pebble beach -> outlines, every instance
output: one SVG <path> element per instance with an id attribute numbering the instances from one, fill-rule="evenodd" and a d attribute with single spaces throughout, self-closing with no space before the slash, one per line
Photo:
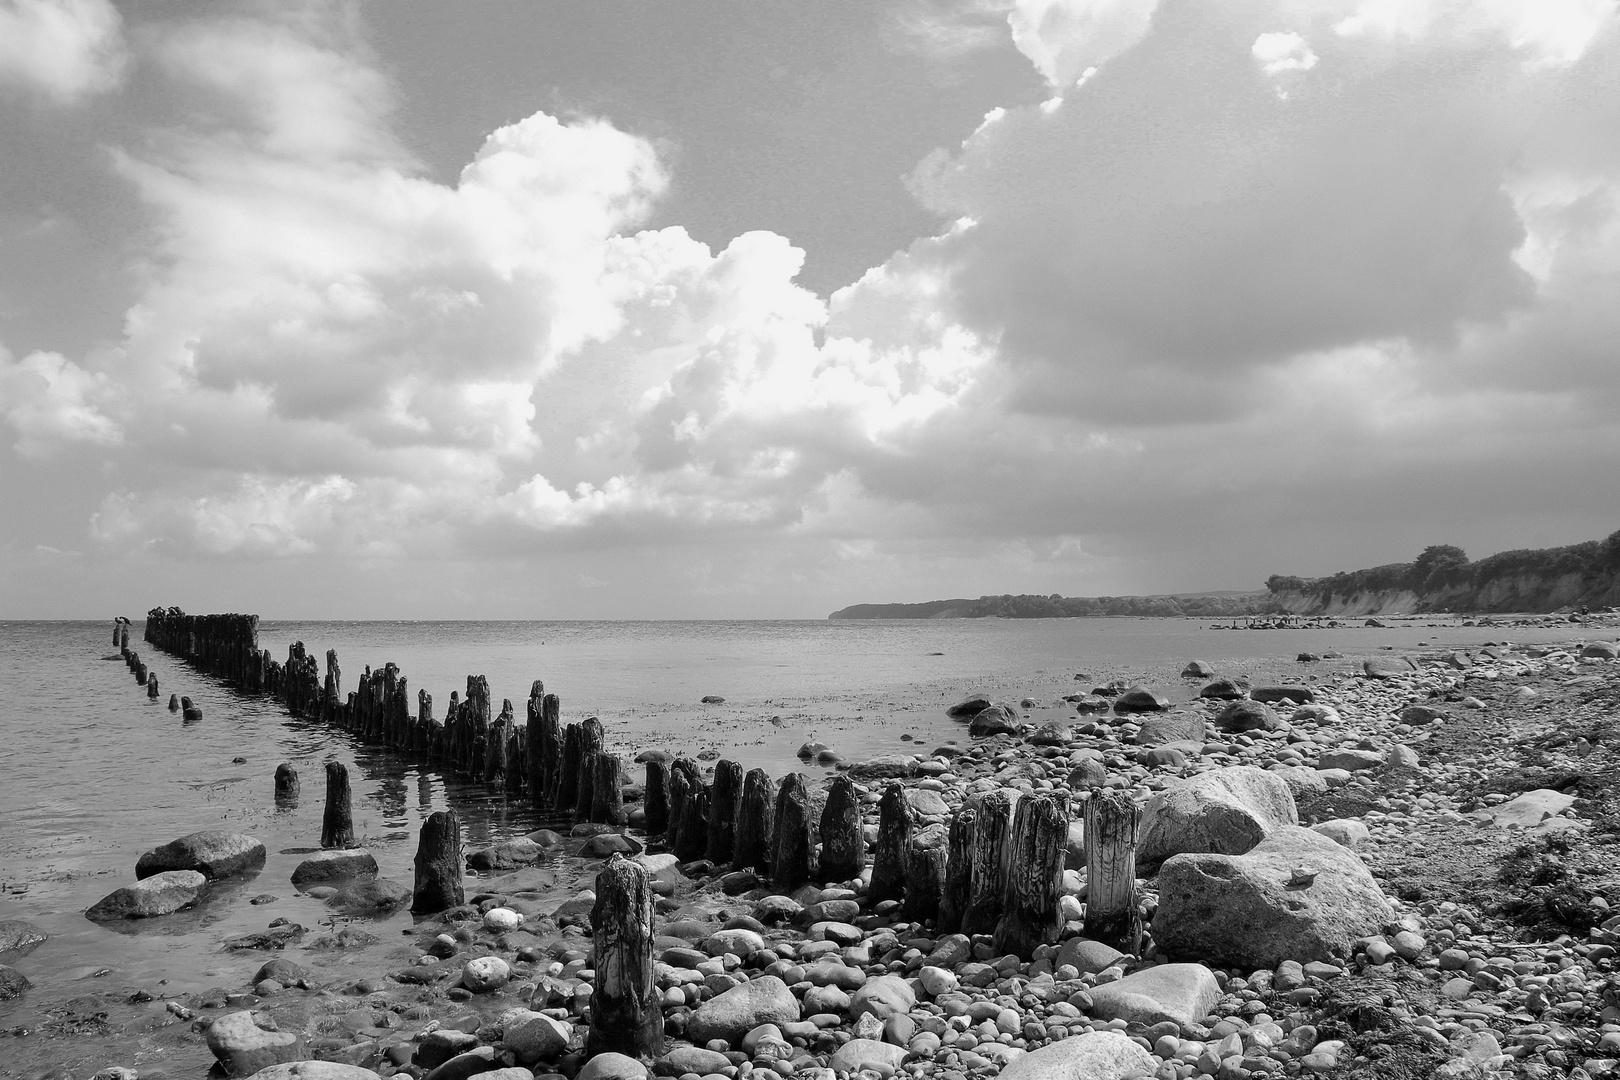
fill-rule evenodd
<path id="1" fill-rule="evenodd" d="M 905 917 L 910 904 L 871 896 L 871 874 L 779 890 L 755 870 L 674 858 L 661 838 L 646 835 L 639 764 L 626 755 L 628 827 L 565 823 L 469 853 L 464 903 L 418 920 L 392 942 L 379 940 L 355 909 L 398 902 L 411 890 L 376 876 L 359 856 L 303 890 L 335 902 L 326 925 L 274 924 L 221 950 L 216 990 L 170 997 L 161 985 L 93 989 L 37 1025 L 0 1029 L 0 1075 L 156 1079 L 216 1075 L 355 1080 L 400 1074 L 436 1080 L 751 1076 L 1009 1078 L 1329 1076 L 1610 1076 L 1620 1062 L 1620 982 L 1614 977 L 1620 905 L 1620 669 L 1611 631 L 1564 645 L 1495 643 L 1472 651 L 1392 653 L 1345 672 L 1300 659 L 1296 679 L 1270 686 L 1189 663 L 1201 693 L 1177 707 L 1150 687 L 1077 685 L 1065 700 L 960 702 L 961 737 L 934 748 L 868 758 L 839 770 L 856 783 L 868 849 L 878 845 L 879 800 L 898 783 L 918 829 L 947 825 L 971 801 L 993 791 L 1066 796 L 1072 826 L 1057 903 L 1061 930 L 1027 955 L 997 953 L 992 935 L 963 935 Z M 613 858 L 640 863 L 657 894 L 654 950 L 665 1046 L 645 1061 L 583 1051 L 596 975 L 591 928 L 595 874 Z M 1080 809 L 1099 792 L 1126 793 L 1141 809 L 1138 896 L 1143 935 L 1128 952 L 1086 938 L 1088 876 Z M 32 930 L 24 920 L 0 923 L 0 995 L 25 995 Z M 818 780 L 811 801 L 819 818 L 826 789 Z"/>

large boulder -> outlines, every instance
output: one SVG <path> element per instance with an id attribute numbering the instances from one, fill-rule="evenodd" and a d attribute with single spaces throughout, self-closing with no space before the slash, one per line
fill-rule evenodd
<path id="1" fill-rule="evenodd" d="M 240 1011 L 219 1016 L 208 1029 L 206 1037 L 207 1046 L 217 1059 L 223 1072 L 229 1077 L 249 1077 L 272 1066 L 304 1059 L 307 1055 L 303 1040 L 297 1033 L 279 1031 L 272 1020 L 248 1011 Z"/>
<path id="2" fill-rule="evenodd" d="M 1237 855 L 1247 852 L 1277 828 L 1298 824 L 1298 810 L 1286 780 L 1276 774 L 1250 765 L 1209 771 L 1175 783 L 1152 796 L 1145 805 L 1140 829 L 1137 857 L 1138 865 L 1149 870 L 1175 854 L 1206 852 Z"/>
<path id="3" fill-rule="evenodd" d="M 1104 1019 L 1118 1019 L 1150 1026 L 1165 1021 L 1171 1021 L 1184 1028 L 1201 1022 L 1213 1009 L 1221 996 L 1221 989 L 1210 970 L 1199 964 L 1174 963 L 1157 965 L 1109 983 L 1100 984 L 1091 988 L 1092 1007 L 1089 1011 L 1092 1016 Z"/>
<path id="4" fill-rule="evenodd" d="M 1151 926 L 1155 942 L 1167 953 L 1245 969 L 1274 968 L 1284 960 L 1309 961 L 1348 957 L 1355 939 L 1379 932 L 1393 917 L 1392 909 L 1361 859 L 1348 849 L 1311 830 L 1291 825 L 1280 827 L 1247 854 L 1183 854 L 1167 860 L 1158 873 L 1159 904 Z"/>
<path id="5" fill-rule="evenodd" d="M 752 1028 L 769 1023 L 780 1025 L 800 1021 L 800 1010 L 798 1001 L 782 980 L 773 976 L 762 976 L 727 990 L 699 1006 L 690 1016 L 687 1027 L 687 1039 L 701 1046 L 716 1038 L 733 1044 Z"/>
<path id="6" fill-rule="evenodd" d="M 328 902 L 348 915 L 362 916 L 377 916 L 390 914 L 410 902 L 413 895 L 411 888 L 390 879 L 380 877 L 348 882 Z"/>
<path id="7" fill-rule="evenodd" d="M 291 882 L 297 886 L 347 881 L 356 878 L 377 876 L 379 869 L 376 860 L 367 850 L 357 848 L 320 851 L 311 855 L 300 862 L 291 875 Z"/>
<path id="8" fill-rule="evenodd" d="M 1018 711 L 1008 704 L 996 704 L 982 710 L 970 719 L 969 734 L 974 737 L 986 737 L 1002 734 L 1012 734 L 1018 730 L 1020 719 Z"/>
<path id="9" fill-rule="evenodd" d="M 483 872 L 514 869 L 536 863 L 546 855 L 547 847 L 533 838 L 526 836 L 503 842 L 488 848 L 472 852 L 467 859 L 469 868 Z"/>
<path id="10" fill-rule="evenodd" d="M 947 708 L 946 715 L 954 719 L 970 720 L 979 713 L 992 705 L 988 698 L 975 696 Z"/>
<path id="11" fill-rule="evenodd" d="M 1054 1042 L 1026 1054 L 1000 1070 L 1000 1080 L 1118 1080 L 1125 1076 L 1152 1076 L 1159 1064 L 1157 1059 L 1121 1031 L 1095 1031 Z"/>
<path id="12" fill-rule="evenodd" d="M 1238 700 L 1248 696 L 1248 685 L 1246 680 L 1222 678 L 1210 683 L 1202 688 L 1199 694 L 1200 698 L 1214 700 Z"/>
<path id="13" fill-rule="evenodd" d="M 1281 731 L 1286 725 L 1279 715 L 1265 703 L 1250 699 L 1240 699 L 1230 702 L 1214 719 L 1215 728 L 1226 733 L 1241 733 L 1253 731 Z"/>
<path id="14" fill-rule="evenodd" d="M 47 933 L 36 926 L 23 920 L 0 920 L 0 959 L 14 959 L 25 955 L 48 939 Z"/>
<path id="15" fill-rule="evenodd" d="M 1208 729 L 1203 714 L 1192 712 L 1176 712 L 1151 716 L 1144 719 L 1133 741 L 1139 746 L 1154 747 L 1170 743 L 1187 741 L 1203 743 Z"/>
<path id="16" fill-rule="evenodd" d="M 1113 711 L 1120 714 L 1154 712 L 1161 711 L 1169 708 L 1171 703 L 1168 698 L 1138 683 L 1125 690 L 1116 697 L 1113 704 Z"/>
<path id="17" fill-rule="evenodd" d="M 217 830 L 204 830 L 181 837 L 167 844 L 144 853 L 137 862 L 136 877 L 141 880 L 164 872 L 185 870 L 196 871 L 210 879 L 217 880 L 263 867 L 267 850 L 262 842 L 248 835 Z"/>
<path id="18" fill-rule="evenodd" d="M 22 996 L 32 985 L 25 975 L 8 965 L 0 964 L 0 1002 L 14 999 Z"/>
<path id="19" fill-rule="evenodd" d="M 166 915 L 196 903 L 207 884 L 207 878 L 200 872 L 189 870 L 176 870 L 156 874 L 114 891 L 85 912 L 92 921 L 110 921 Z"/>

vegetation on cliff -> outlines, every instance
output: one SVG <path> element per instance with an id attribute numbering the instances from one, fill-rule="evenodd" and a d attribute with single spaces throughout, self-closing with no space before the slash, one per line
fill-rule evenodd
<path id="1" fill-rule="evenodd" d="M 1255 614 L 1279 610 L 1275 600 L 1265 592 L 1248 593 L 1220 593 L 1193 595 L 1070 597 L 1031 594 L 983 596 L 978 599 L 949 599 L 910 604 L 857 604 L 832 613 L 831 619 L 1020 618 L 1058 618 L 1100 616 L 1207 617 Z"/>

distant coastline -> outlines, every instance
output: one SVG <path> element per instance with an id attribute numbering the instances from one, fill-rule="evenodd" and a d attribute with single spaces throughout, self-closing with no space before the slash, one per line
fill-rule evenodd
<path id="1" fill-rule="evenodd" d="M 1359 616 L 1399 613 L 1537 613 L 1574 612 L 1620 606 L 1620 530 L 1603 540 L 1553 548 L 1512 550 L 1471 562 L 1462 549 L 1448 545 L 1430 545 L 1412 563 L 1399 563 L 1316 578 L 1273 574 L 1264 590 L 1140 596 L 1064 597 L 1060 595 L 1009 594 L 908 603 L 862 603 L 831 612 L 829 619 L 1058 618 L 1113 616 L 1180 617 L 1221 617 L 1269 614 Z"/>

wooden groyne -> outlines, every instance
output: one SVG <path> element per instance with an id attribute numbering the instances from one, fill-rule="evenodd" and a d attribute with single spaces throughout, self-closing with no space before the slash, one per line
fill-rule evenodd
<path id="1" fill-rule="evenodd" d="M 774 783 L 766 772 L 721 759 L 708 780 L 698 763 L 651 750 L 636 757 L 646 768 L 643 788 L 626 782 L 624 758 L 604 744 L 604 728 L 595 716 L 563 725 L 560 699 L 534 679 L 521 724 L 509 698 L 494 715 L 487 678 L 469 675 L 464 696 L 453 692 L 441 720 L 425 690 L 412 697 L 407 679 L 392 662 L 363 672 L 347 692 L 335 651 L 326 651 L 324 668 L 301 642 L 293 642 L 283 663 L 258 647 L 256 615 L 188 616 L 174 608 L 150 612 L 145 640 L 249 691 L 275 695 L 293 715 L 329 722 L 359 737 L 524 798 L 538 811 L 610 826 L 627 825 L 626 795 L 641 803 L 647 839 L 671 852 L 693 872 L 743 873 L 785 892 L 807 882 L 847 882 L 872 869 L 867 898 L 933 921 L 936 933 L 993 934 L 997 951 L 1027 956 L 1062 933 L 1058 904 L 1066 858 L 1071 808 L 1067 796 L 1028 795 L 1006 788 L 973 795 L 947 822 L 922 820 L 905 783 L 888 781 L 879 797 L 875 843 L 868 844 L 862 823 L 862 797 L 848 776 L 836 778 L 818 814 L 802 775 L 795 771 Z M 1110 851 L 1095 853 L 1099 863 L 1130 866 L 1135 828 L 1097 830 Z M 461 858 L 447 834 L 436 841 L 429 863 L 440 868 L 435 895 L 454 888 L 459 875 L 447 867 Z M 340 791 L 339 811 L 328 810 L 329 826 L 341 831 L 347 787 L 329 780 L 328 792 Z M 278 779 L 278 792 L 297 787 L 295 774 Z M 452 814 L 436 825 L 441 834 L 455 825 Z M 1130 910 L 1134 895 L 1118 906 Z"/>

